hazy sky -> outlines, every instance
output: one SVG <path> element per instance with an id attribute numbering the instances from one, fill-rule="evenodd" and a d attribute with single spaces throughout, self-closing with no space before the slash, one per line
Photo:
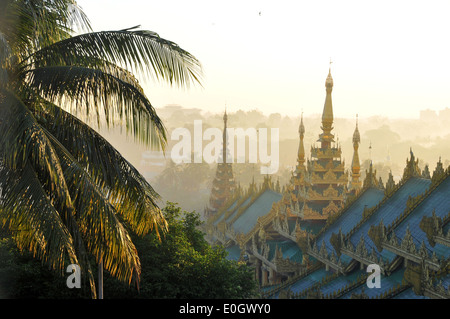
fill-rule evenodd
<path id="1" fill-rule="evenodd" d="M 365 117 L 376 115 L 417 118 L 421 109 L 439 110 L 450 106 L 450 18 L 450 1 L 383 1 L 319 1 L 269 1 L 229 0 L 225 1 L 203 0 L 152 1 L 138 0 L 77 0 L 90 19 L 94 30 L 116 30 L 140 24 L 142 28 L 156 32 L 162 37 L 175 42 L 198 58 L 203 66 L 204 74 L 203 85 L 184 90 L 152 82 L 143 85 L 153 106 L 162 107 L 167 104 L 179 104 L 185 107 L 195 107 L 214 112 L 221 112 L 226 104 L 229 111 L 258 109 L 266 114 L 275 113 L 298 116 L 303 111 L 305 115 L 321 113 L 325 98 L 325 82 L 331 57 L 331 70 L 334 81 L 333 102 L 335 117 Z"/>

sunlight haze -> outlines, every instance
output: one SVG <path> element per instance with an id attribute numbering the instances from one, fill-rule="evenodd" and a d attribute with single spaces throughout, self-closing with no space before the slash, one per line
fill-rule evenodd
<path id="1" fill-rule="evenodd" d="M 361 118 L 380 115 L 396 118 L 418 118 L 420 109 L 439 110 L 450 106 L 448 90 L 450 83 L 450 44 L 447 39 L 450 22 L 447 16 L 450 8 L 449 1 L 199 1 L 154 1 L 82 0 L 78 2 L 90 19 L 94 30 L 116 30 L 138 25 L 176 43 L 199 59 L 204 69 L 203 88 L 198 85 L 183 89 L 149 81 L 142 84 L 154 107 L 162 107 L 168 104 L 178 104 L 187 108 L 198 108 L 211 112 L 222 112 L 225 106 L 231 111 L 258 109 L 265 114 L 276 113 L 292 116 L 318 114 L 322 112 L 325 95 L 324 84 L 332 58 L 331 71 L 334 80 L 333 97 L 334 116 L 352 118 L 358 113 Z"/>

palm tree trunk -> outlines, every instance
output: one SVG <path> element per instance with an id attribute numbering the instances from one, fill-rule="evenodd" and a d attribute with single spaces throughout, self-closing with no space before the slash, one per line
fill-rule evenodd
<path id="1" fill-rule="evenodd" d="M 98 270 L 98 299 L 103 299 L 103 262 L 101 258 L 100 260 Z"/>

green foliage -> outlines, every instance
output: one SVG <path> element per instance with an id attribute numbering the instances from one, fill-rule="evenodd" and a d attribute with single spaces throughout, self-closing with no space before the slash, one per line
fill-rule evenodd
<path id="1" fill-rule="evenodd" d="M 90 298 L 90 289 L 87 281 L 83 281 L 81 289 L 69 289 L 66 285 L 66 277 L 63 277 L 61 273 L 57 273 L 51 270 L 33 257 L 31 253 L 24 251 L 20 253 L 15 242 L 10 238 L 0 239 L 0 299 L 13 298 L 47 298 L 51 299 L 64 298 Z"/>
<path id="2" fill-rule="evenodd" d="M 197 229 L 201 222 L 199 216 L 196 212 L 186 212 L 169 202 L 163 210 L 164 214 L 170 228 L 164 238 L 160 242 L 154 234 L 150 234 L 142 238 L 132 238 L 138 250 L 142 266 L 141 280 L 139 284 L 139 292 L 134 288 L 129 288 L 112 278 L 105 279 L 105 288 L 106 296 L 117 297 L 162 298 L 251 298 L 256 292 L 256 284 L 253 278 L 253 272 L 245 265 L 226 259 L 227 252 L 221 247 L 210 247 L 203 237 L 203 233 Z"/>
<path id="3" fill-rule="evenodd" d="M 137 249 L 142 268 L 138 290 L 136 286 L 129 286 L 115 278 L 105 271 L 104 280 L 104 290 L 105 298 L 184 298 L 188 299 L 201 298 L 219 298 L 223 299 L 234 298 L 249 298 L 254 296 L 257 291 L 256 283 L 253 279 L 253 272 L 247 265 L 226 259 L 227 253 L 223 247 L 211 247 L 204 239 L 203 234 L 198 228 L 201 224 L 199 213 L 182 211 L 181 208 L 169 202 L 163 210 L 164 216 L 168 223 L 168 231 L 160 241 L 154 231 L 143 237 L 132 234 L 132 239 Z M 89 284 L 83 275 L 81 289 L 69 289 L 66 285 L 67 273 L 56 273 L 51 271 L 36 260 L 28 253 L 20 253 L 15 244 L 11 239 L 0 240 L 0 298 L 89 298 Z"/>

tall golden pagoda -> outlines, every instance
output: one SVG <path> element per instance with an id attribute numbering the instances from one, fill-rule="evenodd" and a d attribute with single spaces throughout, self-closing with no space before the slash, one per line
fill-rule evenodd
<path id="1" fill-rule="evenodd" d="M 308 190 L 307 194 L 307 202 L 303 210 L 305 219 L 312 218 L 326 219 L 331 215 L 338 211 L 344 201 L 348 180 L 345 170 L 345 165 L 341 158 L 341 148 L 334 140 L 334 136 L 331 132 L 333 129 L 333 114 L 332 99 L 333 79 L 331 75 L 331 68 L 325 81 L 326 95 L 322 116 L 322 132 L 319 136 L 320 147 L 315 146 L 311 146 L 311 157 L 308 161 L 308 170 L 310 173 L 310 180 L 311 186 Z"/>

